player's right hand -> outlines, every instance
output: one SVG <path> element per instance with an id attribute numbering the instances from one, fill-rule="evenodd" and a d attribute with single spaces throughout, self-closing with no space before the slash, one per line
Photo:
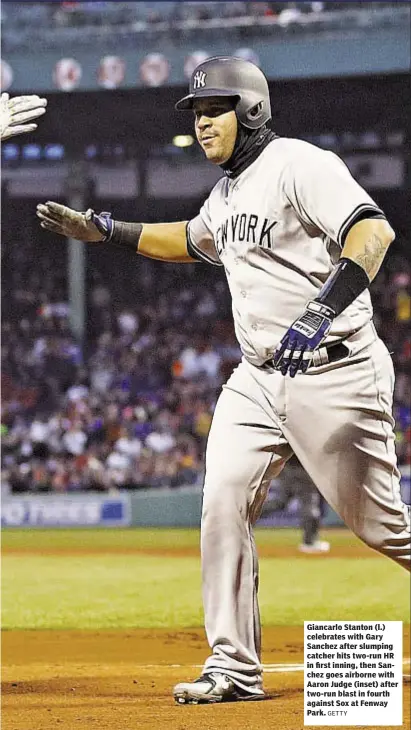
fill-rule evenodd
<path id="1" fill-rule="evenodd" d="M 27 123 L 45 114 L 47 104 L 47 100 L 36 95 L 18 96 L 10 99 L 8 92 L 1 93 L 0 104 L 0 127 L 1 141 L 4 141 L 14 136 L 34 131 L 37 127 L 37 123 Z"/>
<path id="2" fill-rule="evenodd" d="M 37 215 L 41 222 L 40 224 L 42 228 L 64 236 L 86 242 L 103 242 L 104 236 L 94 223 L 92 219 L 93 211 L 89 210 L 85 213 L 76 211 L 64 205 L 49 201 L 44 204 L 37 205 Z"/>

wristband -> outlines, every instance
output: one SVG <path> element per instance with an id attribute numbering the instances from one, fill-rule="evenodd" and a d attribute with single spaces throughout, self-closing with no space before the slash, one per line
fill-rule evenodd
<path id="1" fill-rule="evenodd" d="M 370 281 L 364 269 L 349 258 L 341 258 L 334 271 L 328 278 L 320 291 L 319 295 L 313 300 L 329 307 L 334 311 L 336 316 L 345 310 L 369 285 Z"/>
<path id="2" fill-rule="evenodd" d="M 143 227 L 142 223 L 134 223 L 112 220 L 110 212 L 103 212 L 99 214 L 95 214 L 90 208 L 86 215 L 94 224 L 103 235 L 103 242 L 117 245 L 121 247 L 131 249 L 135 254 L 137 251 Z"/>

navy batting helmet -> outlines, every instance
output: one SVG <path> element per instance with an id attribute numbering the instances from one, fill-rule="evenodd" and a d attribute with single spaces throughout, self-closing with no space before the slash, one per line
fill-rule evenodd
<path id="1" fill-rule="evenodd" d="M 258 129 L 271 119 L 271 110 L 268 84 L 266 78 L 260 69 L 254 63 L 235 57 L 212 57 L 199 64 L 195 69 L 190 79 L 189 94 L 176 103 L 175 108 L 179 110 L 187 110 L 192 109 L 194 99 L 214 96 L 233 97 L 238 99 L 235 109 L 239 122 L 244 126 L 250 129 Z"/>

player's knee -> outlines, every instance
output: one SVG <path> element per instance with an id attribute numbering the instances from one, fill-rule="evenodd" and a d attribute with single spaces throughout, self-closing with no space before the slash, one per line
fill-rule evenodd
<path id="1" fill-rule="evenodd" d="M 247 500 L 243 484 L 228 480 L 206 480 L 204 487 L 202 514 L 203 523 L 206 521 L 226 522 L 238 516 L 242 518 L 246 516 L 247 510 Z"/>
<path id="2" fill-rule="evenodd" d="M 202 510 L 202 520 L 226 523 L 238 517 L 246 519 L 247 514 L 247 507 L 244 495 L 236 495 L 232 493 L 220 493 L 220 497 L 214 492 L 204 496 Z"/>

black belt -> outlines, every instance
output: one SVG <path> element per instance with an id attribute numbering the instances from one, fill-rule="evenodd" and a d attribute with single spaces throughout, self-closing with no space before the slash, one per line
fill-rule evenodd
<path id="1" fill-rule="evenodd" d="M 310 363 L 309 368 L 316 367 L 339 361 L 349 355 L 349 348 L 340 342 L 336 344 L 331 344 L 327 346 L 321 346 L 318 350 L 314 351 L 313 358 Z M 269 359 L 260 366 L 260 369 L 272 371 L 274 369 L 273 364 L 273 360 Z"/>

